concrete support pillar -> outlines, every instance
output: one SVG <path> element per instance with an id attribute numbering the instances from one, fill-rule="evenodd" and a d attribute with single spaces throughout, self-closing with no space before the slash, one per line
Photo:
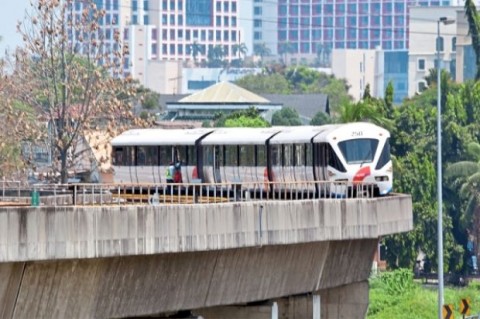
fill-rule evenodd
<path id="1" fill-rule="evenodd" d="M 25 263 L 12 263 L 4 264 L 0 263 L 0 318 L 12 318 L 15 310 L 15 306 L 17 299 L 24 270 Z"/>

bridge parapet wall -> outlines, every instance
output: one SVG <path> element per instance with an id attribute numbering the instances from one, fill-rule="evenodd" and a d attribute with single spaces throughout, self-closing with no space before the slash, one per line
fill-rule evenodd
<path id="1" fill-rule="evenodd" d="M 411 197 L 404 194 L 374 199 L 325 199 L 286 201 L 260 201 L 195 205 L 124 206 L 46 207 L 0 208 L 0 262 L 34 261 L 146 255 L 167 253 L 196 252 L 265 246 L 359 239 L 373 239 L 384 235 L 409 231 L 413 226 Z"/>

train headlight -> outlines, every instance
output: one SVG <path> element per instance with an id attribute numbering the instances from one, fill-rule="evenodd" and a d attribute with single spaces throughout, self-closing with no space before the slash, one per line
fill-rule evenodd
<path id="1" fill-rule="evenodd" d="M 389 177 L 387 176 L 377 176 L 376 175 L 375 180 L 379 182 L 389 181 Z"/>

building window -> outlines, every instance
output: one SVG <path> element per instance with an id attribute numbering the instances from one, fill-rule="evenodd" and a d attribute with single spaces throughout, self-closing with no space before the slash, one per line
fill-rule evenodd
<path id="1" fill-rule="evenodd" d="M 436 42 L 436 50 L 442 52 L 444 51 L 444 38 L 442 37 L 437 37 Z"/>
<path id="2" fill-rule="evenodd" d="M 132 9 L 135 13 L 138 9 L 138 4 L 136 0 L 133 0 L 132 3 Z"/>
<path id="3" fill-rule="evenodd" d="M 238 12 L 237 11 L 237 6 L 236 2 L 232 2 L 231 9 L 233 10 L 230 10 L 234 13 Z"/>
<path id="4" fill-rule="evenodd" d="M 231 17 L 231 26 L 236 27 L 237 25 L 237 18 L 235 17 Z"/>
<path id="5" fill-rule="evenodd" d="M 417 70 L 420 71 L 425 71 L 425 59 L 418 59 L 417 62 Z"/>
<path id="6" fill-rule="evenodd" d="M 162 3 L 162 10 L 168 10 L 168 2 L 167 0 L 163 0 Z"/>
<path id="7" fill-rule="evenodd" d="M 417 92 L 420 93 L 426 90 L 427 89 L 427 85 L 425 81 L 419 81 L 417 84 Z"/>
<path id="8" fill-rule="evenodd" d="M 229 4 L 226 0 L 224 3 L 224 12 L 229 12 Z"/>
<path id="9" fill-rule="evenodd" d="M 171 0 L 170 3 L 170 10 L 175 10 L 175 0 Z"/>
<path id="10" fill-rule="evenodd" d="M 144 1 L 144 6 L 143 10 L 145 11 L 149 11 L 149 1 L 147 0 Z"/>
<path id="11" fill-rule="evenodd" d="M 221 26 L 221 16 L 216 16 L 216 26 Z"/>
<path id="12" fill-rule="evenodd" d="M 236 41 L 237 41 L 236 33 L 237 34 L 235 31 L 231 31 L 231 41 L 235 42 Z"/>
<path id="13" fill-rule="evenodd" d="M 152 44 L 151 47 L 152 54 L 155 55 L 157 54 L 157 44 Z"/>
<path id="14" fill-rule="evenodd" d="M 216 10 L 217 12 L 221 12 L 221 3 L 222 2 L 218 1 L 216 3 Z"/>
<path id="15" fill-rule="evenodd" d="M 254 15 L 262 15 L 262 7 L 254 7 Z"/>
<path id="16" fill-rule="evenodd" d="M 230 17 L 226 16 L 224 18 L 224 26 L 229 26 L 229 18 Z"/>
<path id="17" fill-rule="evenodd" d="M 261 40 L 262 38 L 262 32 L 256 31 L 254 33 L 254 40 Z"/>
<path id="18" fill-rule="evenodd" d="M 132 18 L 132 23 L 133 25 L 137 25 L 138 23 L 138 17 L 137 15 L 133 15 Z"/>
<path id="19" fill-rule="evenodd" d="M 262 27 L 262 20 L 260 19 L 254 19 L 254 27 Z"/>
<path id="20" fill-rule="evenodd" d="M 144 25 L 148 25 L 149 23 L 149 17 L 150 16 L 146 15 L 144 17 Z"/>
<path id="21" fill-rule="evenodd" d="M 183 15 L 178 15 L 177 20 L 177 25 L 183 26 Z"/>
<path id="22" fill-rule="evenodd" d="M 176 15 L 172 14 L 170 16 L 170 25 L 175 25 L 175 16 Z"/>
<path id="23" fill-rule="evenodd" d="M 193 1 L 186 1 L 186 21 L 187 25 L 192 26 L 212 26 L 212 10 L 213 12 L 212 3 L 210 0 L 197 0 Z"/>
<path id="24" fill-rule="evenodd" d="M 452 52 L 456 52 L 456 37 L 453 37 L 452 40 Z"/>

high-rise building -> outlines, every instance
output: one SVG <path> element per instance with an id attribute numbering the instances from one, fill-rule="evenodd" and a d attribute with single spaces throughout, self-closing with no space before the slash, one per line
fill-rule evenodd
<path id="1" fill-rule="evenodd" d="M 376 49 L 400 51 L 408 50 L 408 44 L 409 6 L 450 6 L 450 0 L 309 0 L 253 0 L 250 4 L 253 15 L 253 43 L 266 43 L 273 54 L 287 55 L 292 59 L 305 58 L 310 59 L 330 54 L 333 49 Z M 271 36 L 273 31 L 276 36 Z"/>
<path id="2" fill-rule="evenodd" d="M 140 25 L 149 26 L 148 40 L 144 43 L 148 59 L 169 60 L 195 60 L 199 62 L 207 60 L 209 50 L 221 49 L 226 60 L 230 61 L 238 56 L 235 52 L 235 46 L 242 42 L 239 14 L 239 0 L 111 0 L 95 0 L 97 7 L 105 10 L 106 14 L 101 24 L 104 34 L 109 36 L 113 34 L 114 29 L 124 32 L 124 39 L 131 42 L 130 32 L 136 32 L 134 26 Z M 75 5 L 75 13 L 80 14 L 84 7 L 86 0 L 76 0 Z"/>

